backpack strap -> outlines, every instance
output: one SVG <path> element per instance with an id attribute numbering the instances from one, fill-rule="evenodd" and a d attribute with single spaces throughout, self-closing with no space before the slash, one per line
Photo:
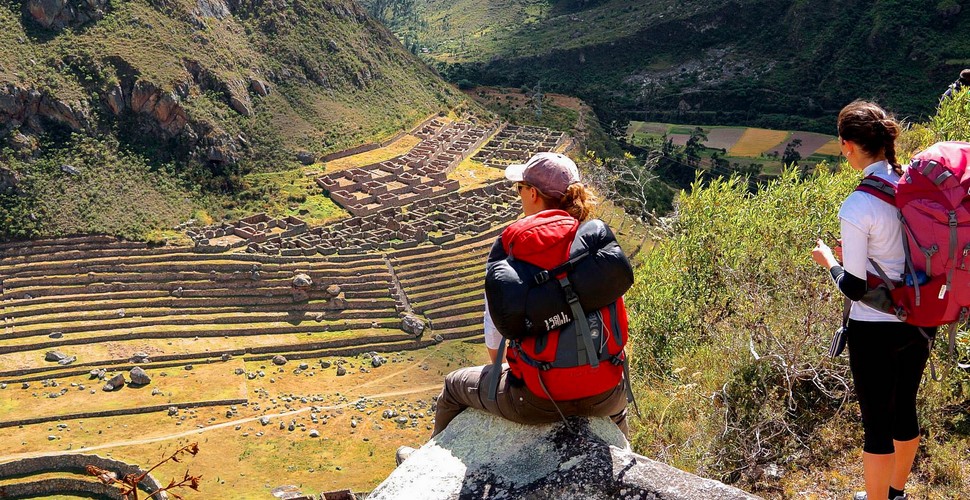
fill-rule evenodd
<path id="1" fill-rule="evenodd" d="M 896 186 L 891 182 L 875 175 L 869 175 L 862 180 L 855 190 L 870 194 L 883 201 L 895 207 L 895 202 Z"/>
<path id="2" fill-rule="evenodd" d="M 497 390 L 500 379 L 499 375 L 502 370 L 502 363 L 504 356 L 507 340 L 504 336 L 501 339 L 495 359 L 493 362 L 491 371 L 489 377 L 486 396 L 489 401 L 495 401 L 497 397 Z"/>

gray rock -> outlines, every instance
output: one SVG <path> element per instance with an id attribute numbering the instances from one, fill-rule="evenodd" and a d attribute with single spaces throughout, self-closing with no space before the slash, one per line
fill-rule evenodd
<path id="1" fill-rule="evenodd" d="M 260 424 L 264 426 L 268 425 L 270 422 L 270 418 L 265 416 L 261 417 L 259 419 Z"/>
<path id="2" fill-rule="evenodd" d="M 406 332 L 419 338 L 422 335 L 426 327 L 426 326 L 423 320 L 417 316 L 412 314 L 407 314 L 402 318 L 401 329 Z"/>
<path id="3" fill-rule="evenodd" d="M 239 367 L 234 370 L 234 374 L 237 375 L 242 375 L 246 372 L 245 371 L 243 368 Z"/>
<path id="4" fill-rule="evenodd" d="M 329 285 L 326 289 L 326 293 L 331 296 L 336 296 L 340 294 L 341 292 L 341 288 L 339 285 L 333 284 Z"/>
<path id="5" fill-rule="evenodd" d="M 94 369 L 90 371 L 89 375 L 91 380 L 98 379 L 102 379 L 104 378 L 106 374 L 106 370 L 102 369 Z"/>
<path id="6" fill-rule="evenodd" d="M 103 387 L 103 391 L 109 392 L 117 390 L 121 388 L 125 385 L 125 380 L 123 374 L 117 374 L 108 381 Z"/>
<path id="7" fill-rule="evenodd" d="M 189 371 L 193 370 L 193 365 L 189 364 L 188 364 L 184 366 L 185 371 L 186 370 Z"/>
<path id="8" fill-rule="evenodd" d="M 315 161 L 315 156 L 313 153 L 306 151 L 301 151 L 297 153 L 297 160 L 304 165 L 312 165 Z"/>
<path id="9" fill-rule="evenodd" d="M 443 432 L 416 451 L 368 496 L 368 500 L 381 500 L 405 498 L 440 499 L 465 498 L 553 498 L 565 500 L 648 499 L 680 500 L 695 499 L 723 500 L 759 498 L 716 481 L 699 477 L 633 453 L 619 429 L 607 418 L 570 417 L 568 426 L 561 422 L 547 425 L 520 425 L 480 411 L 468 409 L 455 418 Z"/>
<path id="10" fill-rule="evenodd" d="M 294 276 L 292 280 L 292 286 L 299 289 L 306 289 L 310 288 L 313 284 L 312 278 L 306 274 L 301 273 Z"/>
<path id="11" fill-rule="evenodd" d="M 150 361 L 148 354 L 143 352 L 135 352 L 129 360 L 133 363 L 146 363 Z"/>
<path id="12" fill-rule="evenodd" d="M 74 176 L 80 175 L 80 171 L 76 168 L 71 165 L 67 164 L 63 164 L 59 167 L 63 173 Z"/>
<path id="13" fill-rule="evenodd" d="M 168 415 L 170 416 L 174 416 L 178 415 L 179 411 L 178 407 L 173 406 L 168 408 Z"/>
<path id="14" fill-rule="evenodd" d="M 272 359 L 272 363 L 275 365 L 280 366 L 285 365 L 288 361 L 286 357 L 282 355 L 275 355 Z"/>
<path id="15" fill-rule="evenodd" d="M 332 365 L 329 361 L 323 360 L 321 360 L 320 363 L 321 368 L 325 369 L 331 367 Z"/>
<path id="16" fill-rule="evenodd" d="M 432 338 L 433 341 L 437 344 L 438 344 L 444 341 L 444 340 L 443 336 L 439 334 L 435 334 Z"/>
<path id="17" fill-rule="evenodd" d="M 220 356 L 221 361 L 226 362 L 232 359 L 232 358 L 231 354 L 227 353 L 225 353 Z"/>
<path id="18" fill-rule="evenodd" d="M 372 367 L 376 368 L 381 366 L 386 363 L 386 359 L 381 356 L 376 355 L 372 357 L 371 362 Z"/>
<path id="19" fill-rule="evenodd" d="M 309 437 L 314 438 L 319 437 L 320 434 L 319 431 L 315 429 L 311 429 L 309 432 Z"/>
<path id="20" fill-rule="evenodd" d="M 336 370 L 336 375 L 339 376 L 344 376 L 347 372 L 347 370 L 341 365 L 342 366 L 338 366 Z"/>
<path id="21" fill-rule="evenodd" d="M 59 339 L 63 337 L 63 333 L 61 332 L 53 332 L 49 334 L 49 338 L 54 339 Z"/>
<path id="22" fill-rule="evenodd" d="M 142 386 L 147 385 L 151 383 L 151 377 L 140 367 L 135 367 L 130 370 L 129 375 L 131 385 L 138 386 Z"/>
<path id="23" fill-rule="evenodd" d="M 66 359 L 69 357 L 67 355 L 58 351 L 48 351 L 45 355 L 45 361 L 52 362 L 58 362 L 64 359 Z"/>
<path id="24" fill-rule="evenodd" d="M 59 365 L 65 366 L 69 365 L 73 363 L 77 360 L 77 356 L 71 356 L 66 358 L 57 361 Z"/>

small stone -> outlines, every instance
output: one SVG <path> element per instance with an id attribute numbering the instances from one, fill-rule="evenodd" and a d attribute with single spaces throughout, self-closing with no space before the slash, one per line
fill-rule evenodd
<path id="1" fill-rule="evenodd" d="M 184 368 L 185 370 L 189 371 L 193 370 L 193 365 L 189 364 L 187 365 L 185 365 Z"/>
<path id="2" fill-rule="evenodd" d="M 178 415 L 179 411 L 178 407 L 172 406 L 168 408 L 168 415 L 170 416 L 174 416 Z"/>
<path id="3" fill-rule="evenodd" d="M 309 437 L 314 438 L 319 437 L 319 431 L 315 429 L 311 429 L 309 432 Z"/>
<path id="4" fill-rule="evenodd" d="M 90 374 L 90 379 L 102 379 L 105 377 L 106 373 L 107 372 L 103 369 L 95 369 L 90 371 L 89 376 Z"/>
<path id="5" fill-rule="evenodd" d="M 137 352 L 129 359 L 133 363 L 146 363 L 150 361 L 148 353 L 143 352 Z"/>
<path id="6" fill-rule="evenodd" d="M 103 391 L 109 392 L 117 390 L 121 388 L 125 385 L 125 380 L 123 374 L 117 374 L 108 381 L 103 387 Z"/>
<path id="7" fill-rule="evenodd" d="M 347 372 L 347 370 L 342 366 L 338 366 L 336 370 L 336 375 L 339 376 L 344 376 Z"/>
<path id="8" fill-rule="evenodd" d="M 244 369 L 240 367 L 241 368 L 236 368 L 234 371 L 235 375 L 241 375 L 245 373 L 245 371 Z"/>
<path id="9" fill-rule="evenodd" d="M 320 363 L 321 368 L 325 369 L 331 367 L 332 365 L 329 361 L 323 360 L 321 360 Z"/>
<path id="10" fill-rule="evenodd" d="M 25 382 L 22 385 L 22 389 L 28 389 L 29 387 L 29 383 Z"/>
<path id="11" fill-rule="evenodd" d="M 371 359 L 371 361 L 372 367 L 376 368 L 381 366 L 386 363 L 386 359 L 380 356 L 376 355 Z"/>
<path id="12" fill-rule="evenodd" d="M 231 354 L 227 353 L 225 353 L 221 355 L 221 361 L 225 362 L 231 360 L 232 358 Z"/>
<path id="13" fill-rule="evenodd" d="M 56 440 L 57 438 L 58 437 L 54 435 L 50 435 L 46 438 L 50 441 Z"/>
<path id="14" fill-rule="evenodd" d="M 54 339 L 59 339 L 63 337 L 63 333 L 61 332 L 51 332 L 53 333 L 49 334 L 49 338 Z"/>
<path id="15" fill-rule="evenodd" d="M 300 363 L 298 367 L 299 370 L 307 370 L 309 367 L 310 366 L 306 363 Z"/>
<path id="16" fill-rule="evenodd" d="M 287 361 L 286 357 L 282 355 L 275 355 L 272 359 L 272 363 L 275 365 L 280 366 L 284 365 L 288 362 Z"/>
<path id="17" fill-rule="evenodd" d="M 270 421 L 269 417 L 264 416 L 259 418 L 259 422 L 264 426 L 268 425 L 270 422 Z"/>

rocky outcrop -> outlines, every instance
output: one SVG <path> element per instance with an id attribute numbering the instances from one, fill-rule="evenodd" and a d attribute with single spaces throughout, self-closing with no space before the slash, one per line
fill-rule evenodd
<path id="1" fill-rule="evenodd" d="M 75 27 L 83 25 L 91 21 L 96 21 L 103 18 L 107 10 L 109 0 L 83 0 L 79 1 L 59 0 L 28 0 L 24 6 L 25 13 L 44 28 L 60 31 L 67 27 Z"/>
<path id="2" fill-rule="evenodd" d="M 716 481 L 699 477 L 633 453 L 619 429 L 607 418 L 570 418 L 568 423 L 530 426 L 513 423 L 480 411 L 467 410 L 452 421 L 448 428 L 414 453 L 368 496 L 368 500 L 410 499 L 535 498 L 554 498 L 564 500 L 629 499 L 704 500 L 753 499 L 757 497 Z"/>
<path id="3" fill-rule="evenodd" d="M 43 132 L 43 119 L 58 123 L 78 132 L 90 129 L 89 113 L 85 106 L 79 102 L 69 103 L 65 101 L 56 99 L 35 89 L 24 88 L 9 83 L 0 88 L 0 134 L 5 134 L 16 128 L 22 127 L 31 132 Z"/>

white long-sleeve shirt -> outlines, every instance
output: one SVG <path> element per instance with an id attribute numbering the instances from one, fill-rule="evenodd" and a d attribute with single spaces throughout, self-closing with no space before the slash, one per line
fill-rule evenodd
<path id="1" fill-rule="evenodd" d="M 868 273 L 876 273 L 875 268 L 868 262 L 870 258 L 878 264 L 890 279 L 898 280 L 903 272 L 905 263 L 905 251 L 903 246 L 902 229 L 896 208 L 870 194 L 854 190 L 844 201 L 839 212 L 843 253 L 843 267 L 845 271 L 855 277 L 865 280 Z M 853 302 L 850 313 L 850 319 L 865 321 L 882 321 L 899 322 L 898 318 L 894 315 L 874 309 L 860 302 Z M 863 172 L 864 176 L 875 175 L 896 184 L 900 179 L 886 160 L 870 164 Z"/>

